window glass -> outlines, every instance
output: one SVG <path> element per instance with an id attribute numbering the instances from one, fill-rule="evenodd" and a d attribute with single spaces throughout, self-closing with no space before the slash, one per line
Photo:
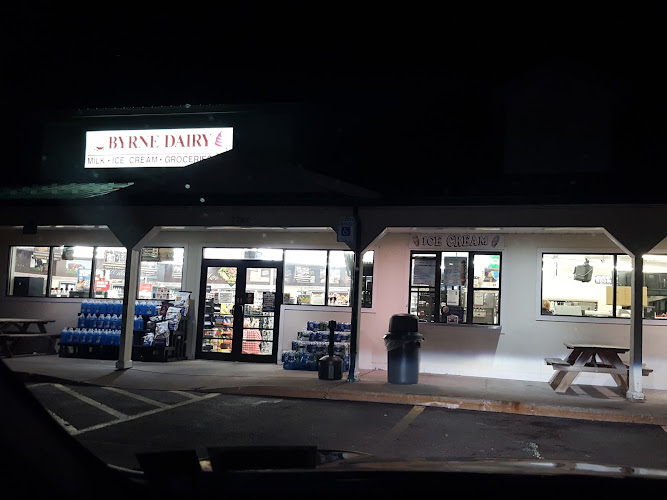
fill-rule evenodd
<path id="1" fill-rule="evenodd" d="M 140 273 L 137 296 L 140 299 L 173 299 L 176 293 L 182 289 L 182 274 L 184 258 L 184 248 L 142 248 L 140 262 Z"/>
<path id="2" fill-rule="evenodd" d="M 546 315 L 573 316 L 588 316 L 613 317 L 613 292 L 612 288 L 614 260 L 614 255 L 566 254 L 543 254 L 542 265 L 542 297 L 543 301 L 542 314 Z"/>
<path id="3" fill-rule="evenodd" d="M 474 256 L 474 265 L 473 274 L 475 282 L 473 286 L 483 288 L 500 288 L 500 255 L 489 255 L 479 254 Z"/>
<path id="4" fill-rule="evenodd" d="M 658 319 L 667 318 L 667 255 L 645 255 L 643 258 L 644 280 L 644 284 L 646 296 L 646 312 L 645 317 Z M 618 283 L 622 285 L 628 283 Z"/>
<path id="5" fill-rule="evenodd" d="M 91 277 L 93 254 L 93 247 L 85 246 L 61 246 L 59 247 L 53 247 L 53 252 L 51 266 L 51 282 L 49 294 L 50 297 L 87 297 L 90 295 Z"/>
<path id="6" fill-rule="evenodd" d="M 368 308 L 372 307 L 373 274 L 374 268 L 374 251 L 368 251 L 363 254 L 362 261 L 362 277 L 363 281 L 362 286 L 362 308 Z"/>
<path id="7" fill-rule="evenodd" d="M 95 298 L 122 298 L 125 278 L 125 269 L 127 252 L 124 247 L 96 247 L 95 252 L 95 272 L 93 293 Z"/>
<path id="8" fill-rule="evenodd" d="M 9 288 L 8 295 L 27 296 L 45 296 L 46 292 L 47 280 L 49 265 L 49 247 L 22 246 L 12 246 L 10 250 Z"/>
<path id="9" fill-rule="evenodd" d="M 420 321 L 429 322 L 435 322 L 435 290 L 430 288 L 413 288 L 410 293 L 410 314 L 416 315 Z"/>
<path id="10" fill-rule="evenodd" d="M 354 272 L 354 252 L 350 251 L 329 251 L 328 294 L 328 305 L 341 306 L 350 306 L 350 295 L 352 279 Z"/>
<path id="11" fill-rule="evenodd" d="M 499 324 L 499 291 L 482 289 L 476 289 L 473 294 L 472 315 L 472 324 L 484 324 L 495 325 Z"/>
<path id="12" fill-rule="evenodd" d="M 325 305 L 327 250 L 285 250 L 284 255 L 284 283 L 283 292 L 285 296 L 284 304 L 302 304 Z"/>
<path id="13" fill-rule="evenodd" d="M 415 254 L 412 256 L 411 269 L 411 286 L 427 286 L 434 287 L 436 278 L 436 254 Z"/>
<path id="14" fill-rule="evenodd" d="M 208 259 L 255 259 L 279 261 L 283 260 L 283 249 L 257 248 L 220 248 L 208 247 L 203 249 L 203 258 Z"/>
<path id="15" fill-rule="evenodd" d="M 446 322 L 467 323 L 467 298 L 468 252 L 443 252 L 441 259 L 440 322 Z"/>

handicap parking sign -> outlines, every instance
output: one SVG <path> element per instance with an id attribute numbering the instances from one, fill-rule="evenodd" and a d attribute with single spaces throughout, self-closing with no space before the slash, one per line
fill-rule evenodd
<path id="1" fill-rule="evenodd" d="M 339 217 L 339 226 L 337 234 L 337 241 L 342 242 L 351 243 L 354 241 L 355 227 L 355 221 L 354 217 Z"/>

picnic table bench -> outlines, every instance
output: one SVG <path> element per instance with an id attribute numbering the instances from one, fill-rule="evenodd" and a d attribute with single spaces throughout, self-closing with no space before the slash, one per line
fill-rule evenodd
<path id="1" fill-rule="evenodd" d="M 550 357 L 545 359 L 546 364 L 551 365 L 555 371 L 549 383 L 554 390 L 559 393 L 566 392 L 579 374 L 583 372 L 602 373 L 610 374 L 618 386 L 625 391 L 628 387 L 628 375 L 629 367 L 620 359 L 619 354 L 629 352 L 629 348 L 621 346 L 586 344 L 577 344 L 565 343 L 566 348 L 573 350 L 567 359 L 555 358 Z M 642 376 L 648 376 L 653 370 L 643 365 L 642 370 Z"/>
<path id="2" fill-rule="evenodd" d="M 5 352 L 7 357 L 12 357 L 13 355 L 11 348 L 12 344 L 18 339 L 43 337 L 49 339 L 49 345 L 54 351 L 57 351 L 56 345 L 61 333 L 48 333 L 46 329 L 46 324 L 55 322 L 55 320 L 49 319 L 21 318 L 0 318 L 0 352 Z M 30 330 L 32 325 L 36 326 L 38 331 Z"/>

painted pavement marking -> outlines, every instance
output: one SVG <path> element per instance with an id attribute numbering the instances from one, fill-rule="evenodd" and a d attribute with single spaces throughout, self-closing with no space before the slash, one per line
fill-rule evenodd
<path id="1" fill-rule="evenodd" d="M 388 442 L 396 439 L 400 433 L 401 433 L 424 411 L 426 407 L 421 405 L 419 406 L 414 406 L 386 435 L 383 440 L 384 442 Z"/>
<path id="2" fill-rule="evenodd" d="M 103 387 L 103 389 L 110 391 L 133 398 L 140 401 L 162 408 L 169 408 L 170 405 L 148 398 L 144 396 L 113 387 Z"/>

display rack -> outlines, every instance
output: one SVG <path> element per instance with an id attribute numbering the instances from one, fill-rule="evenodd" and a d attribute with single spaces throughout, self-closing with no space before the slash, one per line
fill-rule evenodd
<path id="1" fill-rule="evenodd" d="M 214 299 L 207 296 L 204 309 L 202 352 L 208 352 L 231 353 L 232 348 L 233 328 L 233 315 L 227 311 L 221 313 L 221 304 L 215 303 Z"/>
<path id="2" fill-rule="evenodd" d="M 321 357 L 327 355 L 330 342 L 330 335 L 328 322 L 314 321 L 308 321 L 306 328 L 297 332 L 297 338 L 292 341 L 292 349 L 283 351 L 281 358 L 284 370 L 301 370 L 316 371 L 318 367 L 318 362 Z M 336 324 L 333 355 L 340 357 L 343 361 L 343 371 L 349 371 L 349 340 L 351 332 L 350 323 L 341 322 Z"/>
<path id="3" fill-rule="evenodd" d="M 106 312 L 91 312 L 90 305 L 94 304 L 94 311 L 99 311 L 99 304 L 94 301 L 86 301 L 82 306 L 82 310 L 78 314 L 77 328 L 69 328 L 61 332 L 61 337 L 58 351 L 60 357 L 98 359 L 118 359 L 120 344 L 120 328 L 123 318 L 117 318 L 115 324 L 116 328 L 105 328 Z M 154 309 L 148 308 L 149 314 L 135 314 L 135 326 L 133 330 L 132 349 L 132 360 L 139 361 L 174 361 L 187 359 L 186 352 L 187 326 L 190 316 L 186 314 L 181 315 L 178 325 L 175 329 L 169 331 L 169 345 L 143 345 L 144 336 L 155 329 L 154 324 L 149 328 L 136 328 L 141 325 L 148 326 L 151 318 L 157 316 Z M 140 308 L 145 306 L 144 301 L 138 301 L 135 305 L 135 313 L 147 310 Z M 170 301 L 151 301 L 153 305 L 171 305 Z M 142 319 L 137 323 L 137 317 Z M 82 316 L 85 320 L 81 321 Z"/>

